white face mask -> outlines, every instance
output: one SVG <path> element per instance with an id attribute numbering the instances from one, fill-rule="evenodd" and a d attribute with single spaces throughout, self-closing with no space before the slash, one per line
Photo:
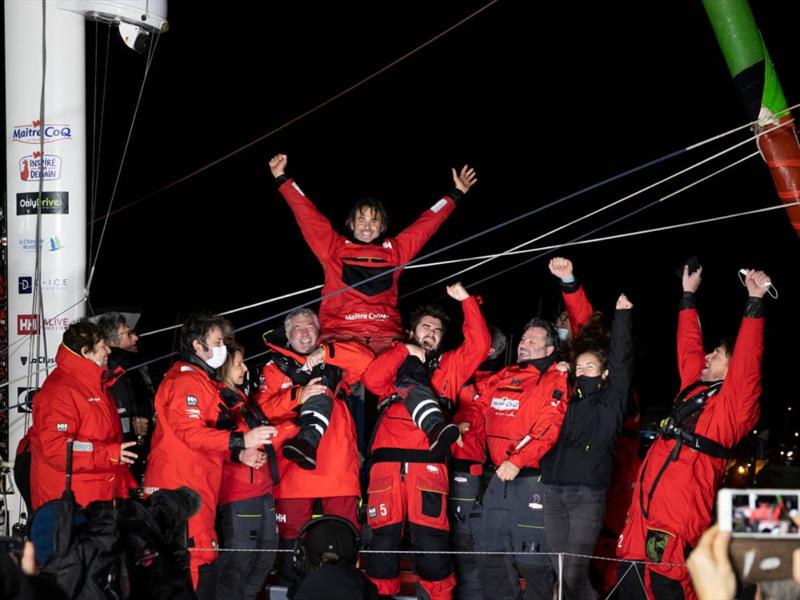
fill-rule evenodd
<path id="1" fill-rule="evenodd" d="M 557 330 L 558 336 L 561 341 L 565 341 L 569 338 L 570 332 L 570 330 L 565 328 L 558 328 Z"/>
<path id="2" fill-rule="evenodd" d="M 212 353 L 213 353 L 211 358 L 205 360 L 207 364 L 211 367 L 215 369 L 219 368 L 225 361 L 227 357 L 227 347 L 224 345 L 218 346 L 211 347 Z"/>

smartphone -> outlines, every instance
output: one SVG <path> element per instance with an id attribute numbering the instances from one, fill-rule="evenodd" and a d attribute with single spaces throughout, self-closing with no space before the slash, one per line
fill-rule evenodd
<path id="1" fill-rule="evenodd" d="M 766 538 L 787 537 L 800 540 L 800 489 L 732 489 L 726 488 L 720 490 L 718 496 L 718 509 L 717 513 L 720 530 L 732 532 L 733 537 Z"/>
<path id="2" fill-rule="evenodd" d="M 748 584 L 772 580 L 791 579 L 800 567 L 800 555 L 796 552 L 800 547 L 800 532 L 797 527 L 800 522 L 800 489 L 729 489 L 719 490 L 717 501 L 717 516 L 720 530 L 730 532 L 733 538 L 729 550 L 732 565 L 739 581 Z"/>

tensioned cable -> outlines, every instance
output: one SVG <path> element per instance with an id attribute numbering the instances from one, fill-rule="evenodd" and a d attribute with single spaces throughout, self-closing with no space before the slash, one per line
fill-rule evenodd
<path id="1" fill-rule="evenodd" d="M 95 62 L 94 69 L 95 73 L 94 84 L 93 115 L 92 156 L 91 197 L 89 232 L 89 250 L 87 256 L 93 257 L 94 229 L 97 194 L 99 180 L 104 119 L 108 74 L 111 51 L 111 26 L 106 26 L 107 32 L 105 60 L 99 129 L 97 125 L 97 59 L 99 43 L 99 37 L 97 32 L 99 27 L 99 21 L 95 21 Z"/>
<path id="2" fill-rule="evenodd" d="M 721 216 L 642 230 L 613 235 L 601 238 L 576 240 L 541 248 L 545 250 L 556 249 L 575 245 L 601 242 L 665 231 L 722 221 L 730 219 L 759 214 L 777 210 L 781 210 L 788 206 L 800 206 L 800 200 L 791 203 L 733 213 Z M 128 370 L 137 369 L 153 362 L 167 358 L 176 353 L 171 353 L 135 366 Z M 247 355 L 246 360 L 252 360 L 261 357 L 270 351 L 266 350 L 254 355 Z M 24 377 L 0 384 L 0 389 L 25 378 Z M 517 252 L 520 254 L 536 251 L 540 249 L 530 249 Z M 84 297 L 80 302 L 87 301 Z M 640 211 L 648 207 L 642 207 Z M 508 254 L 501 254 L 508 257 Z M 16 408 L 12 406 L 6 408 Z"/>
<path id="3" fill-rule="evenodd" d="M 577 242 L 593 234 L 630 218 L 643 211 L 652 207 L 725 171 L 749 159 L 760 155 L 760 151 L 756 151 L 704 177 L 660 198 L 593 229 L 586 233 L 573 238 L 570 242 Z M 549 254 L 553 250 L 549 250 L 539 254 L 517 264 L 492 274 L 479 280 L 471 282 L 469 286 L 476 286 L 489 280 L 513 270 Z"/>
<path id="4" fill-rule="evenodd" d="M 773 130 L 762 131 L 751 138 L 746 139 L 689 166 L 675 173 L 591 212 L 586 214 L 539 236 L 513 247 L 507 251 L 514 251 L 598 214 L 684 174 L 728 153 Z M 404 298 L 444 282 L 481 266 L 496 259 L 496 257 L 487 259 L 464 269 L 400 296 L 400 298 Z M 786 126 L 793 123 L 793 118 L 778 127 Z"/>
<path id="5" fill-rule="evenodd" d="M 355 90 L 390 69 L 404 61 L 486 10 L 500 0 L 491 0 L 491 1 L 438 34 L 368 76 L 353 84 L 322 102 L 285 122 L 281 125 L 256 138 L 234 150 L 178 179 L 123 206 L 106 214 L 106 218 L 111 215 L 127 209 L 137 204 L 169 189 L 213 167 L 253 146 L 323 108 L 343 96 Z"/>
<path id="6" fill-rule="evenodd" d="M 77 301 L 68 307 L 62 310 L 62 311 L 44 319 L 46 322 L 56 318 L 64 314 L 84 302 L 88 301 L 88 297 L 84 295 Z M 20 337 L 14 342 L 0 347 L 0 353 L 8 351 L 11 351 L 26 341 L 29 341 L 27 336 Z"/>
<path id="7" fill-rule="evenodd" d="M 748 159 L 759 155 L 759 152 L 755 152 L 726 166 L 718 171 L 704 177 L 700 180 L 683 188 L 656 200 L 653 202 L 611 222 L 603 225 L 587 233 L 577 237 L 573 241 L 579 240 L 587 237 L 595 232 L 617 223 L 638 213 L 645 209 L 650 207 L 689 188 L 718 174 Z M 235 329 L 232 333 L 237 333 L 251 328 L 266 322 L 288 314 L 294 310 L 316 303 L 321 299 L 317 298 L 280 312 L 270 316 L 242 326 Z M 172 352 L 152 359 L 138 365 L 134 366 L 127 370 L 134 370 L 170 357 L 176 354 L 176 352 Z M 538 255 L 527 260 L 524 264 L 539 257 Z M 339 290 L 328 295 L 331 296 L 341 292 L 343 290 Z M 512 269 L 506 269 L 505 272 Z"/>
<path id="8" fill-rule="evenodd" d="M 132 117 L 131 122 L 124 146 L 122 155 L 110 198 L 109 203 L 109 211 L 113 205 L 129 147 L 147 79 L 160 37 L 160 31 L 155 33 L 154 38 L 148 53 L 143 78 Z M 88 280 L 85 289 L 90 290 L 94 275 L 97 262 L 99 258 L 102 245 L 107 228 L 109 217 L 111 213 L 107 212 L 104 220 L 97 246 L 96 252 L 91 264 Z"/>
<path id="9" fill-rule="evenodd" d="M 448 245 L 444 247 L 413 259 L 407 263 L 394 268 L 390 273 L 400 269 L 406 268 L 410 269 L 417 268 L 419 262 L 448 250 L 512 223 L 519 219 L 524 218 L 548 208 L 600 186 L 625 176 L 652 164 L 654 161 L 650 161 L 598 183 L 588 186 L 545 205 L 529 211 L 523 215 L 513 218 Z M 656 183 L 642 189 L 616 202 L 623 201 L 652 188 L 662 183 L 687 172 L 742 145 L 757 139 L 766 132 L 761 133 L 750 137 L 702 161 Z M 321 288 L 322 284 L 314 286 L 248 305 L 220 313 L 222 315 L 226 315 L 263 305 L 279 300 L 298 295 L 317 289 Z M 173 330 L 178 328 L 182 325 L 177 324 L 141 334 L 140 337 Z M 691 148 L 697 148 L 706 144 L 710 141 L 715 139 L 719 139 L 728 134 L 726 133 L 716 135 L 688 147 Z M 355 286 L 348 286 L 325 296 L 321 297 L 314 301 L 320 300 L 353 288 Z M 498 255 L 492 255 L 492 257 L 497 258 L 535 241 L 535 239 Z M 421 288 L 404 295 L 403 297 L 413 294 L 427 288 Z M 385 275 L 381 274 L 367 279 L 365 282 Z M 315 301 L 308 302 L 294 308 L 307 306 Z M 793 121 L 780 125 L 780 126 L 787 125 Z M 658 158 L 656 162 L 662 161 Z M 474 268 L 481 265 L 475 265 Z"/>

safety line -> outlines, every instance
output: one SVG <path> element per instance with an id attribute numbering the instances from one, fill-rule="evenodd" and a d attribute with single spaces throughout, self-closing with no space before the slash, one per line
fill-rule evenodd
<path id="1" fill-rule="evenodd" d="M 632 193 L 551 230 L 523 243 L 511 248 L 505 252 L 514 251 L 568 227 L 600 213 L 682 175 L 724 155 L 768 133 L 768 130 L 755 135 L 691 165 L 650 185 L 644 187 Z M 401 299 L 447 281 L 490 262 L 496 259 L 495 257 L 480 262 L 400 296 Z M 779 126 L 787 126 L 795 121 L 791 120 Z"/>
<path id="2" fill-rule="evenodd" d="M 438 34 L 358 82 L 353 84 L 317 105 L 292 118 L 288 121 L 215 160 L 168 184 L 106 214 L 106 218 L 111 215 L 118 213 L 171 188 L 213 167 L 253 146 L 323 108 L 343 96 L 355 90 L 415 54 L 496 4 L 500 0 L 491 0 L 491 1 Z"/>
<path id="3" fill-rule="evenodd" d="M 109 203 L 109 212 L 113 205 L 124 166 L 142 98 L 148 76 L 160 37 L 160 32 L 156 32 L 155 36 L 148 53 L 143 78 L 132 117 L 131 122 L 124 146 L 122 155 L 110 198 Z M 102 245 L 107 228 L 109 218 L 111 213 L 107 212 L 104 219 L 95 254 L 90 267 L 88 280 L 85 289 L 87 294 L 91 288 Z"/>
<path id="4" fill-rule="evenodd" d="M 630 218 L 660 203 L 725 171 L 751 158 L 759 156 L 759 152 L 755 152 L 725 166 L 721 169 L 683 187 L 652 202 L 625 214 L 609 222 L 603 224 L 585 233 L 575 237 L 570 241 L 575 242 L 583 239 L 597 232 L 605 229 Z M 546 251 L 523 261 L 517 264 L 470 283 L 467 285 L 475 286 L 525 265 L 550 253 L 552 251 Z"/>
<path id="5" fill-rule="evenodd" d="M 534 555 L 539 556 L 561 556 L 624 563 L 649 565 L 647 564 L 656 564 L 666 566 L 687 567 L 686 563 L 677 563 L 655 562 L 643 560 L 635 560 L 580 554 L 568 553 L 519 551 L 488 551 L 422 550 L 408 549 L 406 550 L 359 550 L 359 554 L 389 554 L 412 555 L 432 555 L 503 556 Z M 186 549 L 192 552 L 245 552 L 268 553 L 294 553 L 294 549 L 255 549 L 233 548 L 199 548 L 193 547 Z"/>

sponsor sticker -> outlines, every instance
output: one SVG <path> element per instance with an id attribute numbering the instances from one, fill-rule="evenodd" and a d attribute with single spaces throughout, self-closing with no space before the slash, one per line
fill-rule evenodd
<path id="1" fill-rule="evenodd" d="M 30 124 L 26 124 L 14 126 L 12 130 L 12 141 L 28 144 L 39 144 L 43 132 L 44 136 L 44 143 L 68 140 L 72 140 L 72 127 L 68 124 L 49 124 L 45 123 L 42 127 L 41 121 L 37 120 L 33 120 Z"/>
<path id="2" fill-rule="evenodd" d="M 25 192 L 16 194 L 16 216 L 37 215 L 40 205 L 42 215 L 63 214 L 69 214 L 69 192 L 63 191 L 45 191 L 41 193 L 41 199 L 39 192 Z"/>
<path id="3" fill-rule="evenodd" d="M 34 335 L 39 333 L 39 316 L 34 314 L 21 314 L 17 316 L 17 335 Z"/>
<path id="4" fill-rule="evenodd" d="M 32 409 L 33 397 L 38 388 L 32 387 L 17 387 L 17 413 L 31 413 Z"/>
<path id="5" fill-rule="evenodd" d="M 198 406 L 198 398 L 192 395 L 187 395 L 186 400 L 187 406 L 192 407 L 194 407 Z"/>
<path id="6" fill-rule="evenodd" d="M 369 507 L 368 512 L 368 518 L 373 519 L 377 518 L 377 511 L 375 507 Z"/>
<path id="7" fill-rule="evenodd" d="M 57 423 L 57 424 L 56 428 L 58 432 L 66 432 L 68 429 L 68 424 L 66 423 Z"/>
<path id="8" fill-rule="evenodd" d="M 33 278 L 30 276 L 20 276 L 18 279 L 18 294 L 31 294 L 33 291 Z"/>
<path id="9" fill-rule="evenodd" d="M 55 181 L 61 179 L 61 173 L 62 159 L 58 156 L 45 154 L 44 156 L 37 150 L 30 155 L 24 156 L 19 159 L 19 171 L 21 180 L 34 182 L 43 181 Z"/>

